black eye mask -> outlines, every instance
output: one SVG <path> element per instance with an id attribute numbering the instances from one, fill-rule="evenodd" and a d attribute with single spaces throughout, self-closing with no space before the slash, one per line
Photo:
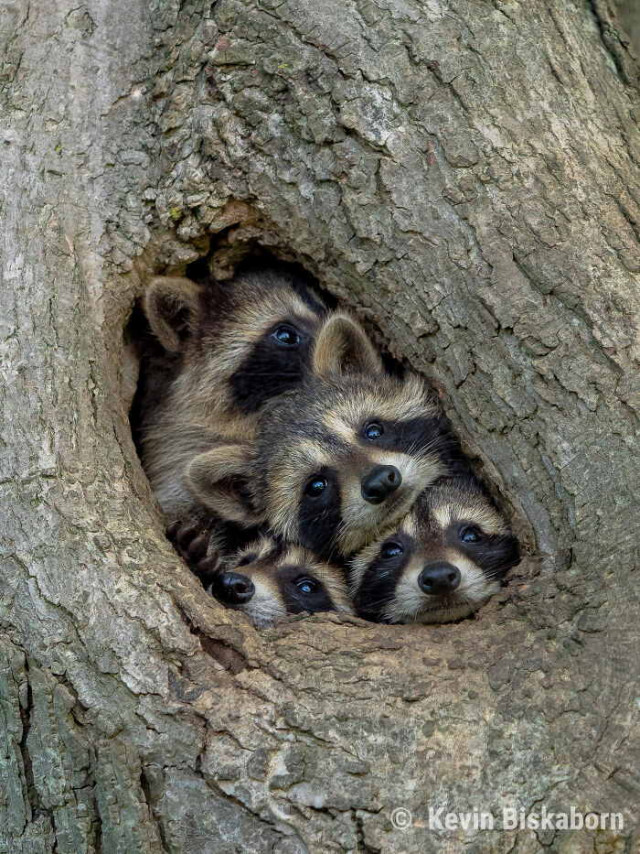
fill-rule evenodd
<path id="1" fill-rule="evenodd" d="M 339 485 L 334 471 L 324 466 L 308 480 L 300 500 L 298 516 L 299 539 L 302 544 L 324 558 L 330 557 L 341 521 L 341 499 Z M 320 490 L 315 488 L 316 481 L 318 485 L 322 481 L 326 482 L 324 488 Z"/>
<path id="2" fill-rule="evenodd" d="M 461 523 L 450 531 L 447 537 L 449 544 L 466 554 L 472 561 L 480 567 L 487 576 L 495 578 L 500 578 L 512 567 L 518 564 L 520 559 L 518 540 L 510 534 L 502 535 L 486 534 L 477 527 L 470 523 Z"/>
<path id="3" fill-rule="evenodd" d="M 374 622 L 382 622 L 385 608 L 393 599 L 397 584 L 413 552 L 413 547 L 411 539 L 398 534 L 381 544 L 379 552 L 366 568 L 353 601 L 356 611 L 359 616 Z"/>
<path id="4" fill-rule="evenodd" d="M 303 566 L 286 566 L 278 568 L 278 582 L 284 603 L 289 614 L 308 612 L 312 613 L 335 610 L 334 604 L 324 584 L 318 580 L 308 568 Z"/>
<path id="5" fill-rule="evenodd" d="M 259 410 L 266 401 L 299 385 L 305 376 L 310 359 L 311 336 L 294 323 L 284 321 L 275 325 L 256 342 L 243 362 L 229 379 L 235 404 L 246 414 Z"/>
<path id="6" fill-rule="evenodd" d="M 372 417 L 363 424 L 360 431 L 360 440 L 363 445 L 371 445 L 382 449 L 393 450 L 413 454 L 431 448 L 440 452 L 443 456 L 448 457 L 450 450 L 450 444 L 455 441 L 451 435 L 449 421 L 443 416 L 392 421 Z"/>

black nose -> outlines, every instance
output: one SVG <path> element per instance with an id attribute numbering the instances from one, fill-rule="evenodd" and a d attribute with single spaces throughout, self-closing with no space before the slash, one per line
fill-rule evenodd
<path id="1" fill-rule="evenodd" d="M 452 592 L 459 586 L 461 579 L 461 574 L 458 568 L 446 562 L 441 562 L 425 566 L 418 579 L 418 583 L 421 589 L 426 593 L 432 595 L 443 595 Z"/>
<path id="2" fill-rule="evenodd" d="M 212 586 L 214 594 L 223 604 L 232 605 L 239 605 L 248 602 L 253 596 L 255 592 L 255 588 L 253 583 L 247 576 L 233 572 L 224 572 L 217 577 Z"/>
<path id="3" fill-rule="evenodd" d="M 373 468 L 367 476 L 362 480 L 361 487 L 361 492 L 364 499 L 368 502 L 374 504 L 380 504 L 402 484 L 402 477 L 400 472 L 395 466 L 387 465 L 381 465 Z"/>

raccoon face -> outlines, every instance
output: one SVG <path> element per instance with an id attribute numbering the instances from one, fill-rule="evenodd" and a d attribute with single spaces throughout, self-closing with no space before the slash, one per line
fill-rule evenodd
<path id="1" fill-rule="evenodd" d="M 205 413 L 217 408 L 235 410 L 245 415 L 255 413 L 268 399 L 300 383 L 308 365 L 313 337 L 327 309 L 293 276 L 267 269 L 243 274 L 230 283 L 213 283 L 208 287 L 201 287 L 188 280 L 162 277 L 154 279 L 145 296 L 145 309 L 153 331 L 166 350 L 183 353 L 183 368 L 175 391 L 184 398 L 200 402 Z"/>
<path id="2" fill-rule="evenodd" d="M 283 546 L 268 538 L 262 538 L 239 553 L 227 564 L 225 570 L 214 577 L 210 591 L 223 605 L 245 612 L 256 627 L 264 627 L 287 615 L 331 611 L 352 613 L 342 570 L 320 561 L 309 552 L 297 546 Z"/>
<path id="3" fill-rule="evenodd" d="M 257 440 L 257 475 L 260 483 L 259 492 L 269 524 L 284 537 L 297 542 L 323 556 L 351 554 L 409 511 L 420 492 L 445 472 L 445 458 L 449 436 L 447 424 L 417 376 L 401 381 L 382 374 L 375 376 L 350 375 L 338 379 L 314 379 L 264 415 Z"/>
<path id="4" fill-rule="evenodd" d="M 358 615 L 376 622 L 401 623 L 433 623 L 453 621 L 468 615 L 477 609 L 500 588 L 500 581 L 508 569 L 520 562 L 518 544 L 475 477 L 468 476 L 459 478 L 445 478 L 421 495 L 412 511 L 395 530 L 366 547 L 351 563 L 351 594 Z"/>

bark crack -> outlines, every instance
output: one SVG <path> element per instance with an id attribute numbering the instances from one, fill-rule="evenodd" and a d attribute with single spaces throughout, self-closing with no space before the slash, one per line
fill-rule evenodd
<path id="1" fill-rule="evenodd" d="M 151 783 L 146 772 L 143 764 L 140 773 L 140 788 L 144 798 L 148 811 L 149 818 L 155 825 L 157 829 L 162 851 L 166 854 L 170 854 L 171 849 L 167 841 L 165 832 L 161 818 L 158 817 L 153 803 Z"/>
<path id="2" fill-rule="evenodd" d="M 22 734 L 20 742 L 20 750 L 25 776 L 26 792 L 32 815 L 36 816 L 43 811 L 34 779 L 32 761 L 28 745 L 28 738 L 31 731 L 33 710 L 34 710 L 32 686 L 29 677 L 29 664 L 25 655 L 24 664 L 24 670 L 27 678 L 26 687 L 26 703 L 20 707 L 20 714 L 22 726 Z"/>
<path id="3" fill-rule="evenodd" d="M 176 601 L 176 606 L 181 618 L 191 633 L 198 639 L 203 650 L 225 669 L 235 676 L 250 666 L 247 657 L 230 643 L 220 638 L 213 638 L 205 633 L 195 625 L 180 603 Z"/>

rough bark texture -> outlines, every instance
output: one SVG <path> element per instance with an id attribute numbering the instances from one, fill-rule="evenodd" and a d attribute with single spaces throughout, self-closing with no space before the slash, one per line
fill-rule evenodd
<path id="1" fill-rule="evenodd" d="M 627 39 L 631 45 L 636 57 L 640 56 L 640 5 L 634 0 L 616 0 L 617 13 L 622 27 L 622 37 Z"/>
<path id="2" fill-rule="evenodd" d="M 612 37 L 610 7 L 598 0 L 218 0 L 48 0 L 8 0 L 0 17 L 3 280 L 0 292 L 0 620 L 0 852 L 276 852 L 331 851 L 606 852 L 635 850 L 640 786 L 638 539 L 638 292 L 640 203 L 637 69 L 622 40 Z M 150 271 L 180 271 L 228 227 L 227 249 L 252 238 L 304 263 L 399 356 L 434 379 L 465 442 L 503 498 L 530 552 L 507 591 L 475 620 L 444 627 L 381 627 L 317 616 L 258 633 L 207 599 L 166 542 L 128 432 L 122 329 Z M 429 832 L 427 807 L 499 809 L 503 804 L 625 813 L 622 833 Z M 390 819 L 398 806 L 412 811 L 413 826 L 400 831 Z"/>

